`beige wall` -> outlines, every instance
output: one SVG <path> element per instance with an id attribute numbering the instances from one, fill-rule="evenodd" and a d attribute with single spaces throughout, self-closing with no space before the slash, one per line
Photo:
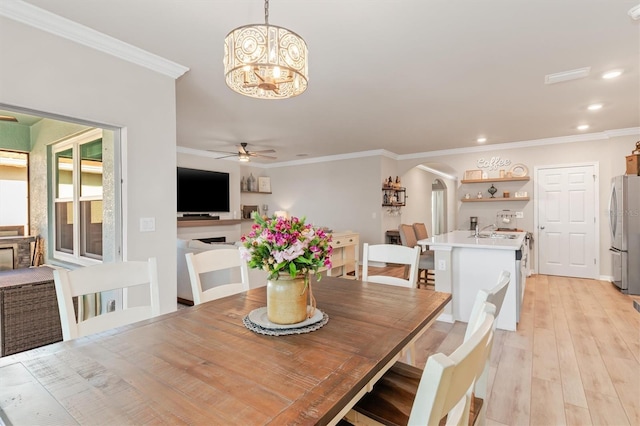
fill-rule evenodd
<path id="1" fill-rule="evenodd" d="M 143 260 L 151 256 L 157 257 L 159 270 L 161 310 L 167 312 L 176 309 L 176 252 L 175 195 L 176 140 L 175 81 L 171 78 L 5 18 L 0 18 L 0 49 L 3 63 L 0 69 L 0 102 L 16 106 L 123 128 L 123 151 L 125 160 L 123 172 L 124 250 L 125 258 L 131 260 Z M 139 232 L 139 220 L 143 217 L 155 217 L 156 232 Z"/>
<path id="2" fill-rule="evenodd" d="M 382 183 L 380 156 L 361 158 L 266 169 L 265 174 L 271 177 L 272 192 L 270 209 L 287 210 L 293 216 L 306 216 L 308 222 L 318 226 L 325 226 L 337 232 L 349 230 L 360 233 L 361 243 L 381 243 L 385 234 L 381 231 L 382 199 L 381 187 Z"/>

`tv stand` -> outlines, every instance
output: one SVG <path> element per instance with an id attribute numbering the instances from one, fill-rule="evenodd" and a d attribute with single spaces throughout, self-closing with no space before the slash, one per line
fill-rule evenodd
<path id="1" fill-rule="evenodd" d="M 210 216 L 186 217 L 177 217 L 177 227 L 191 227 L 214 226 L 219 226 L 236 225 L 241 223 L 241 220 L 237 219 L 219 219 L 219 217 L 216 219 Z"/>

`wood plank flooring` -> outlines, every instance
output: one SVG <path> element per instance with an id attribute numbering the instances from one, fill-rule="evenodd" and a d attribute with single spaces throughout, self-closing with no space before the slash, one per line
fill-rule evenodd
<path id="1" fill-rule="evenodd" d="M 534 275 L 527 280 L 524 304 L 517 332 L 497 330 L 491 360 L 487 425 L 640 425 L 640 313 L 633 308 L 632 298 L 622 294 L 609 282 L 552 276 Z M 423 368 L 429 355 L 438 352 L 450 354 L 462 341 L 466 324 L 436 322 L 417 343 L 417 365 Z"/>

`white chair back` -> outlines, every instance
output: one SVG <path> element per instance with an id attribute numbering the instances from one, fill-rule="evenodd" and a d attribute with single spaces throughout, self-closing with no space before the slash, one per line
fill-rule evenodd
<path id="1" fill-rule="evenodd" d="M 364 242 L 363 249 L 363 276 L 361 280 L 405 287 L 417 287 L 417 278 L 420 249 L 419 247 L 410 247 L 393 244 L 388 244 L 370 245 Z M 369 262 L 377 262 L 398 264 L 405 265 L 409 267 L 408 279 L 401 278 L 382 275 L 369 275 Z"/>
<path id="2" fill-rule="evenodd" d="M 479 316 L 476 331 L 449 356 L 440 353 L 432 355 L 428 360 L 420 381 L 409 419 L 409 424 L 438 425 L 441 419 L 447 414 L 447 425 L 468 425 L 472 395 L 469 391 L 482 372 L 493 342 L 493 328 L 495 307 L 487 302 Z"/>
<path id="3" fill-rule="evenodd" d="M 490 303 L 495 306 L 495 311 L 494 332 L 496 326 L 498 317 L 510 282 L 510 273 L 507 271 L 502 271 L 498 279 L 498 283 L 492 288 L 488 290 L 484 289 L 479 290 L 475 300 L 465 334 L 464 340 L 468 340 L 479 324 L 485 304 Z M 473 388 L 473 392 L 475 396 L 482 399 L 484 403 L 477 414 L 476 424 L 480 426 L 485 425 L 486 409 L 488 402 L 488 397 L 487 393 L 490 362 L 490 352 L 486 361 L 485 367 L 481 375 L 477 379 Z"/>
<path id="4" fill-rule="evenodd" d="M 498 283 L 492 288 L 488 290 L 484 289 L 479 290 L 473 305 L 468 325 L 465 334 L 465 341 L 474 331 L 472 324 L 477 323 L 477 316 L 479 316 L 482 311 L 484 302 L 488 302 L 492 304 L 496 307 L 496 311 L 495 316 L 497 321 L 510 281 L 510 273 L 507 271 L 502 271 L 498 279 Z"/>
<path id="5" fill-rule="evenodd" d="M 194 304 L 197 305 L 206 302 L 249 290 L 248 268 L 246 262 L 241 259 L 239 249 L 235 248 L 228 249 L 210 250 L 196 254 L 192 253 L 186 253 L 186 260 L 192 289 Z M 216 271 L 228 270 L 231 271 L 239 267 L 241 278 L 241 282 L 225 282 L 208 289 L 203 289 L 200 275 L 206 273 Z"/>
<path id="6" fill-rule="evenodd" d="M 103 331 L 153 317 L 159 315 L 159 297 L 156 258 L 151 258 L 147 261 L 132 261 L 113 263 L 106 263 L 85 267 L 70 271 L 63 269 L 57 269 L 53 272 L 57 298 L 61 321 L 63 340 L 68 340 Z M 122 289 L 128 289 L 142 285 L 149 286 L 149 304 L 145 305 L 132 307 L 124 306 L 122 310 L 118 310 L 83 319 L 81 314 L 77 315 L 74 309 L 73 298 L 80 296 Z"/>

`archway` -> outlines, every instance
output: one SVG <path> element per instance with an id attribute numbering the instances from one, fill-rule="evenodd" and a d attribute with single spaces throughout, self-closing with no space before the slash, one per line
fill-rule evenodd
<path id="1" fill-rule="evenodd" d="M 447 232 L 447 187 L 443 180 L 439 179 L 435 179 L 432 184 L 431 199 L 431 204 L 432 212 L 431 216 L 432 220 L 432 229 L 433 235 L 439 235 Z"/>

